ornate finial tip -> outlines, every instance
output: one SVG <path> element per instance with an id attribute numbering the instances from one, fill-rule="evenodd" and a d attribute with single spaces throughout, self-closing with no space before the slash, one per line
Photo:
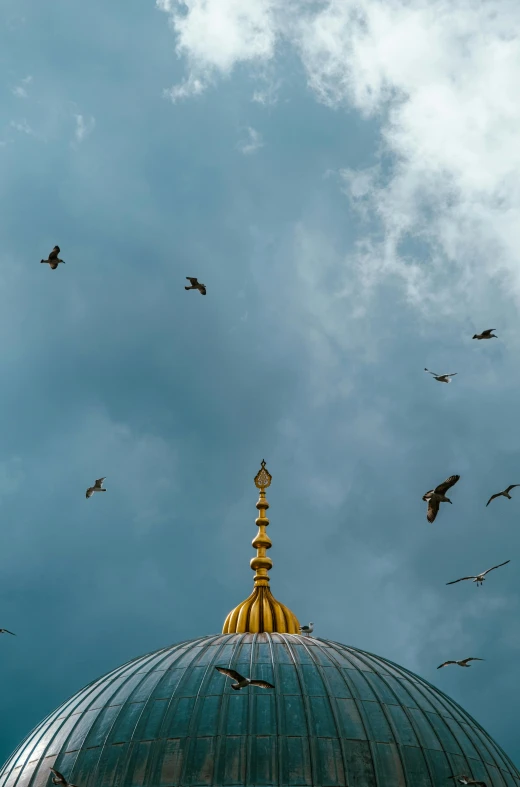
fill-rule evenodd
<path id="1" fill-rule="evenodd" d="M 272 477 L 266 468 L 265 460 L 262 460 L 261 464 L 261 468 L 254 480 L 255 485 L 259 489 L 265 489 L 269 487 L 271 483 Z"/>

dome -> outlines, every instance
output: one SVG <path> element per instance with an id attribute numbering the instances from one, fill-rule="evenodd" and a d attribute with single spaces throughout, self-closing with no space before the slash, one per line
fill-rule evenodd
<path id="1" fill-rule="evenodd" d="M 493 787 L 520 786 L 520 774 L 502 750 L 462 708 L 418 676 L 382 658 L 328 640 L 277 632 L 213 635 L 171 646 L 133 660 L 90 684 L 43 721 L 18 748 L 0 772 L 0 787 L 42 787 L 50 784 L 50 767 L 55 767 L 79 787 L 160 787 L 216 785 L 264 785 L 378 787 L 442 787 L 453 774 L 467 774 Z M 231 690 L 231 681 L 213 668 L 227 665 L 248 676 L 266 679 L 275 685 L 274 691 L 253 687 L 238 691 Z"/>

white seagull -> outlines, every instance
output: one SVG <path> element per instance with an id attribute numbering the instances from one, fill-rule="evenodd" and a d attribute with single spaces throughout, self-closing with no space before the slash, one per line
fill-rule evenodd
<path id="1" fill-rule="evenodd" d="M 434 379 L 440 382 L 445 383 L 450 383 L 451 381 L 451 377 L 455 376 L 458 373 L 445 374 L 439 375 L 425 368 L 424 370 L 434 376 Z"/>
<path id="2" fill-rule="evenodd" d="M 309 636 L 312 634 L 313 630 L 313 622 L 310 622 L 308 625 L 300 626 L 300 633 Z"/>
<path id="3" fill-rule="evenodd" d="M 439 669 L 447 665 L 455 664 L 462 667 L 468 667 L 472 666 L 466 662 L 474 660 L 484 660 L 476 657 L 469 657 L 462 660 L 450 660 L 446 661 L 440 665 L 437 669 Z"/>
<path id="4" fill-rule="evenodd" d="M 488 329 L 481 332 L 483 333 L 480 334 L 475 334 L 472 338 L 474 339 L 481 340 L 485 339 L 498 338 L 497 336 L 491 333 L 497 329 Z"/>
<path id="5" fill-rule="evenodd" d="M 267 681 L 261 680 L 254 680 L 245 677 L 233 669 L 215 666 L 215 669 L 228 677 L 236 681 L 236 682 L 230 685 L 233 690 L 240 690 L 250 685 L 268 689 L 274 689 L 275 687 Z"/>
<path id="6" fill-rule="evenodd" d="M 439 508 L 441 502 L 453 502 L 445 496 L 446 491 L 456 484 L 460 477 L 460 475 L 453 475 L 440 484 L 434 489 L 429 491 L 423 495 L 423 501 L 428 501 L 427 518 L 428 522 L 433 523 L 437 515 Z"/>
<path id="7" fill-rule="evenodd" d="M 103 477 L 96 480 L 94 486 L 90 487 L 86 490 L 86 499 L 90 498 L 95 492 L 103 492 L 107 491 L 102 485 L 106 477 Z"/>
<path id="8" fill-rule="evenodd" d="M 57 268 L 59 263 L 65 264 L 65 262 L 57 256 L 60 252 L 60 247 L 56 245 L 53 249 L 49 254 L 48 259 L 44 260 L 43 258 L 40 263 L 48 263 L 50 267 L 53 271 Z"/>
<path id="9" fill-rule="evenodd" d="M 53 784 L 57 785 L 61 785 L 63 787 L 76 787 L 72 783 L 68 782 L 62 774 L 54 768 L 50 768 L 50 769 L 54 775 L 52 779 Z"/>
<path id="10" fill-rule="evenodd" d="M 510 491 L 514 488 L 520 486 L 520 484 L 514 484 L 510 485 L 504 490 L 498 493 L 492 495 L 486 504 L 486 508 L 492 500 L 498 497 L 503 496 L 509 499 L 511 499 Z"/>
<path id="11" fill-rule="evenodd" d="M 491 571 L 497 568 L 505 565 L 511 561 L 509 560 L 501 564 L 499 564 L 485 571 L 478 575 L 472 576 L 468 576 L 461 578 L 457 580 L 446 583 L 448 585 L 454 584 L 464 580 L 470 580 L 476 583 L 477 587 L 482 584 L 485 579 L 485 575 Z"/>

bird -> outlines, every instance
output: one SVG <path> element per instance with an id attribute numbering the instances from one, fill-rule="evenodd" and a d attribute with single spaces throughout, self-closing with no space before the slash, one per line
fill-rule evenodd
<path id="1" fill-rule="evenodd" d="M 250 685 L 268 689 L 275 689 L 274 685 L 264 680 L 252 680 L 243 676 L 238 672 L 232 669 L 223 667 L 216 666 L 215 669 L 228 677 L 236 681 L 236 682 L 230 685 L 233 690 L 239 690 Z"/>
<path id="2" fill-rule="evenodd" d="M 68 782 L 62 774 L 54 768 L 50 768 L 50 769 L 54 775 L 52 778 L 52 783 L 56 785 L 62 785 L 62 787 L 76 787 L 72 783 Z"/>
<path id="3" fill-rule="evenodd" d="M 434 376 L 435 380 L 436 380 L 443 383 L 450 383 L 452 379 L 449 379 L 457 374 L 458 373 L 445 374 L 439 375 L 425 368 L 424 370 Z"/>
<path id="4" fill-rule="evenodd" d="M 313 622 L 310 622 L 308 625 L 300 626 L 300 633 L 309 636 L 312 634 L 313 630 Z"/>
<path id="5" fill-rule="evenodd" d="M 480 334 L 476 334 L 471 338 L 479 340 L 485 339 L 498 338 L 497 336 L 491 333 L 497 329 L 488 329 L 481 332 L 483 333 Z"/>
<path id="6" fill-rule="evenodd" d="M 2 628 L 0 628 L 0 634 L 6 634 L 15 635 L 14 633 L 6 629 Z"/>
<path id="7" fill-rule="evenodd" d="M 95 492 L 101 492 L 108 491 L 102 487 L 103 482 L 106 477 L 103 477 L 96 480 L 94 486 L 90 487 L 86 490 L 86 499 L 90 498 Z"/>
<path id="8" fill-rule="evenodd" d="M 482 584 L 485 579 L 485 575 L 491 571 L 497 568 L 505 565 L 511 561 L 509 560 L 501 564 L 499 564 L 485 571 L 478 575 L 464 577 L 457 580 L 446 583 L 448 585 L 454 584 L 464 580 L 471 580 L 476 583 L 477 587 Z"/>
<path id="9" fill-rule="evenodd" d="M 454 664 L 463 667 L 468 667 L 472 666 L 466 662 L 474 660 L 484 660 L 476 657 L 469 657 L 462 660 L 450 660 L 446 661 L 437 667 L 437 670 L 447 665 Z"/>
<path id="10" fill-rule="evenodd" d="M 429 491 L 423 495 L 423 501 L 428 501 L 427 518 L 428 522 L 433 523 L 437 515 L 439 508 L 440 502 L 446 502 L 453 503 L 450 499 L 445 496 L 446 491 L 456 484 L 460 477 L 460 475 L 453 475 L 440 484 L 433 490 Z"/>
<path id="11" fill-rule="evenodd" d="M 56 245 L 50 253 L 48 259 L 44 260 L 43 258 L 40 263 L 48 263 L 51 269 L 54 270 L 57 268 L 59 263 L 65 264 L 65 262 L 57 256 L 60 252 L 60 247 Z"/>
<path id="12" fill-rule="evenodd" d="M 487 787 L 487 784 L 485 782 L 472 779 L 472 778 L 465 775 L 458 776 L 451 776 L 447 778 L 458 780 L 459 784 L 466 785 L 474 785 L 478 787 Z"/>
<path id="13" fill-rule="evenodd" d="M 200 283 L 196 277 L 191 277 L 187 276 L 186 278 L 191 282 L 191 286 L 185 286 L 185 290 L 197 289 L 202 295 L 206 295 L 206 288 L 204 284 Z"/>
<path id="14" fill-rule="evenodd" d="M 511 495 L 509 493 L 512 489 L 518 486 L 520 486 L 520 484 L 514 484 L 510 485 L 504 490 L 498 493 L 492 495 L 486 504 L 486 508 L 492 500 L 500 496 L 503 496 L 509 499 L 511 499 Z"/>

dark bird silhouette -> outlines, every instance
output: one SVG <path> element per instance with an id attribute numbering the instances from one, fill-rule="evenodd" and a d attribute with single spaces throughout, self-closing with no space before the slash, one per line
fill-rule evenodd
<path id="1" fill-rule="evenodd" d="M 440 665 L 437 669 L 439 669 L 447 665 L 455 664 L 462 667 L 468 667 L 472 666 L 466 662 L 474 660 L 484 660 L 476 657 L 469 657 L 462 660 L 450 660 L 446 661 Z"/>
<path id="2" fill-rule="evenodd" d="M 458 776 L 451 776 L 447 778 L 458 780 L 459 784 L 466 785 L 473 785 L 477 787 L 487 787 L 487 784 L 485 782 L 472 779 L 472 778 L 465 775 Z"/>
<path id="3" fill-rule="evenodd" d="M 510 485 L 504 490 L 498 493 L 492 495 L 486 504 L 486 508 L 492 500 L 498 497 L 503 496 L 509 499 L 511 499 L 511 495 L 508 493 L 514 488 L 520 486 L 520 484 L 514 484 Z"/>
<path id="4" fill-rule="evenodd" d="M 485 579 L 485 575 L 491 571 L 497 568 L 505 565 L 511 561 L 509 560 L 501 564 L 499 564 L 485 571 L 478 575 L 464 577 L 457 580 L 446 583 L 448 585 L 454 584 L 464 580 L 471 580 L 476 583 L 477 587 L 482 584 Z"/>
<path id="5" fill-rule="evenodd" d="M 434 376 L 434 379 L 440 382 L 445 383 L 450 383 L 451 381 L 451 377 L 455 376 L 457 373 L 444 374 L 440 375 L 437 374 L 425 368 L 424 370 Z"/>
<path id="6" fill-rule="evenodd" d="M 14 633 L 6 629 L 0 628 L 0 634 L 6 634 L 15 635 Z"/>
<path id="7" fill-rule="evenodd" d="M 206 295 L 206 288 L 204 284 L 198 282 L 198 279 L 195 277 L 186 277 L 190 282 L 192 286 L 185 286 L 185 290 L 197 289 L 202 295 Z"/>
<path id="8" fill-rule="evenodd" d="M 243 676 L 233 669 L 215 666 L 215 669 L 221 673 L 236 681 L 235 683 L 231 684 L 231 688 L 235 690 L 239 690 L 250 685 L 268 689 L 274 689 L 275 687 L 267 681 L 261 680 L 252 680 Z"/>
<path id="9" fill-rule="evenodd" d="M 86 499 L 90 498 L 95 492 L 102 492 L 107 491 L 102 485 L 106 477 L 103 477 L 96 480 L 94 486 L 90 487 L 86 490 Z"/>
<path id="10" fill-rule="evenodd" d="M 445 496 L 446 491 L 456 484 L 460 477 L 460 475 L 453 475 L 440 484 L 434 489 L 429 491 L 423 495 L 423 501 L 428 501 L 427 518 L 428 522 L 433 523 L 437 515 L 439 508 L 441 502 L 453 502 Z"/>
<path id="11" fill-rule="evenodd" d="M 60 772 L 53 768 L 50 769 L 54 775 L 52 779 L 53 784 L 57 785 L 61 785 L 61 787 L 77 787 L 66 780 L 64 776 Z"/>
<path id="12" fill-rule="evenodd" d="M 472 338 L 474 339 L 481 340 L 485 339 L 498 338 L 497 336 L 491 333 L 497 329 L 488 329 L 479 334 L 475 334 Z"/>
<path id="13" fill-rule="evenodd" d="M 40 263 L 48 263 L 50 267 L 53 271 L 57 268 L 59 263 L 65 264 L 65 262 L 57 256 L 60 252 L 60 247 L 56 245 L 50 253 L 47 260 L 42 259 Z"/>

